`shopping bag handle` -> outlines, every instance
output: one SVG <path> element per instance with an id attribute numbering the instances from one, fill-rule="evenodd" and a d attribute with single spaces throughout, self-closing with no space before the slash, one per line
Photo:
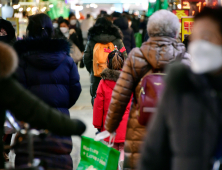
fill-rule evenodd
<path id="1" fill-rule="evenodd" d="M 113 133 L 109 133 L 108 131 L 104 131 L 96 135 L 94 140 L 97 141 L 103 140 L 104 139 L 108 137 L 110 137 L 110 139 L 108 145 L 110 147 L 112 147 L 114 144 L 116 133 L 115 132 Z"/>

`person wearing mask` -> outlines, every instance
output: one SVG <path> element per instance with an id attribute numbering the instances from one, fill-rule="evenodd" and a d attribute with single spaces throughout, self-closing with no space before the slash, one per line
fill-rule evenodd
<path id="1" fill-rule="evenodd" d="M 221 169 L 221 161 L 216 161 L 222 157 L 221 150 L 221 143 L 222 135 L 221 131 L 222 119 L 222 71 L 222 11 L 222 7 L 204 7 L 201 12 L 194 17 L 194 23 L 189 45 L 188 50 L 192 57 L 192 62 L 190 68 L 180 64 L 176 64 L 169 69 L 166 79 L 166 86 L 156 114 L 152 121 L 151 125 L 148 129 L 143 148 L 141 148 L 142 154 L 139 164 L 139 170 L 198 170 Z"/>
<path id="2" fill-rule="evenodd" d="M 58 25 L 58 21 L 59 20 L 55 19 L 51 22 L 53 23 L 53 28 L 56 29 L 58 28 L 59 24 Z"/>
<path id="3" fill-rule="evenodd" d="M 7 21 L 3 19 L 0 19 L 0 41 L 3 42 L 4 42 L 12 46 L 13 46 L 13 45 L 16 41 L 15 30 L 12 25 L 11 22 Z"/>
<path id="4" fill-rule="evenodd" d="M 84 132 L 86 128 L 84 124 L 79 120 L 72 120 L 68 117 L 62 114 L 57 110 L 50 107 L 42 101 L 28 91 L 23 88 L 16 79 L 15 72 L 18 66 L 18 58 L 16 53 L 13 48 L 6 44 L 0 42 L 0 105 L 1 103 L 0 112 L 0 136 L 3 137 L 4 126 L 6 110 L 10 110 L 19 121 L 23 121 L 29 123 L 33 127 L 40 129 L 47 129 L 52 132 L 58 135 L 68 136 L 75 135 L 80 136 Z M 0 169 L 4 169 L 4 161 L 3 154 L 0 154 Z M 3 144 L 1 139 L 0 142 L 0 153 L 4 152 L 3 151 Z"/>
<path id="5" fill-rule="evenodd" d="M 83 38 L 81 27 L 81 26 L 74 13 L 71 13 L 69 16 L 69 21 L 70 25 L 69 26 L 70 30 L 73 29 L 74 29 L 78 37 L 79 42 L 81 47 L 80 48 L 81 52 L 82 52 L 84 51 Z"/>
<path id="6" fill-rule="evenodd" d="M 111 102 L 109 107 L 105 125 L 105 129 L 111 133 L 115 132 L 119 125 L 122 119 L 125 110 L 131 98 L 131 94 L 134 93 L 134 98 L 138 99 L 140 91 L 140 81 L 148 72 L 152 73 L 154 70 L 160 72 L 164 72 L 165 67 L 169 64 L 177 60 L 182 60 L 184 63 L 189 64 L 189 55 L 185 51 L 185 46 L 181 43 L 177 43 L 176 38 L 178 36 L 180 24 L 178 19 L 176 15 L 169 11 L 165 10 L 159 10 L 152 15 L 148 24 L 147 28 L 150 38 L 147 42 L 143 43 L 142 48 L 134 48 L 130 53 L 125 63 L 122 71 L 119 78 L 113 91 Z M 139 148 L 143 142 L 143 138 L 146 132 L 145 127 L 138 122 L 137 118 L 137 114 L 139 106 L 135 99 L 133 101 L 128 122 L 126 135 L 125 148 L 124 170 L 135 170 L 137 166 L 138 161 L 140 158 L 140 152 Z"/>
<path id="7" fill-rule="evenodd" d="M 53 29 L 52 23 L 49 17 L 45 14 L 37 14 L 29 17 L 29 23 L 27 29 L 27 38 L 23 40 L 18 41 L 13 45 L 18 54 L 20 62 L 18 70 L 18 78 L 22 85 L 45 102 L 58 110 L 68 117 L 70 117 L 69 109 L 75 104 L 81 92 L 81 86 L 79 80 L 79 74 L 76 65 L 73 60 L 69 55 L 70 51 L 70 47 L 69 42 L 63 39 L 52 39 Z M 38 143 L 34 146 L 37 155 L 46 162 L 50 168 L 67 169 L 72 169 L 72 160 L 70 155 L 72 148 L 72 141 L 70 137 L 63 137 L 52 134 L 51 136 L 47 137 L 46 141 L 42 143 Z M 16 159 L 15 163 L 17 167 L 25 164 L 27 160 L 25 156 L 25 146 L 16 153 Z M 42 151 L 46 155 L 39 155 Z"/>
<path id="8" fill-rule="evenodd" d="M 82 21 L 81 26 L 81 28 L 83 36 L 84 41 L 87 42 L 88 32 L 88 31 L 94 24 L 93 18 L 92 18 L 90 14 L 87 14 L 87 15 L 86 19 Z"/>
<path id="9" fill-rule="evenodd" d="M 88 36 L 89 36 L 85 51 L 84 52 L 83 60 L 87 70 L 90 74 L 91 79 L 89 80 L 91 81 L 90 92 L 92 99 L 91 101 L 93 106 L 95 96 L 96 94 L 97 88 L 101 79 L 101 77 L 94 76 L 93 65 L 93 54 L 94 48 L 97 43 L 106 44 L 110 43 L 110 42 L 114 45 L 116 45 L 118 49 L 120 49 L 125 46 L 124 45 L 122 40 L 123 38 L 123 36 L 120 29 L 112 24 L 112 22 L 107 19 L 108 18 L 103 17 L 98 19 L 97 20 L 95 24 L 92 28 L 90 28 Z M 123 53 L 125 59 L 127 56 L 126 52 Z"/>
<path id="10" fill-rule="evenodd" d="M 129 27 L 128 19 L 125 17 L 121 17 L 114 20 L 113 24 L 120 28 L 123 34 L 123 42 L 126 49 L 127 54 L 129 54 L 129 53 L 132 49 L 136 47 L 134 33 L 132 29 L 132 28 Z"/>

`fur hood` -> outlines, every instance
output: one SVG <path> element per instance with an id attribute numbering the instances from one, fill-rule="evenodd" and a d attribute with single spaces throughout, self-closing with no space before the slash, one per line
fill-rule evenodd
<path id="1" fill-rule="evenodd" d="M 68 55 L 70 52 L 70 44 L 67 40 L 63 39 L 26 39 L 18 41 L 14 44 L 14 47 L 17 52 L 19 56 L 29 53 L 43 52 L 48 53 L 62 52 L 66 52 Z"/>
<path id="2" fill-rule="evenodd" d="M 102 79 L 107 80 L 115 81 L 115 83 L 118 79 L 120 75 L 121 71 L 116 70 L 112 70 L 107 68 L 106 69 L 105 68 L 101 74 Z"/>
<path id="3" fill-rule="evenodd" d="M 4 43 L 0 43 L 0 79 L 2 78 L 6 78 L 10 76 L 14 73 L 17 68 L 18 64 L 18 58 L 16 53 L 12 47 Z"/>
<path id="4" fill-rule="evenodd" d="M 113 25 L 109 28 L 107 28 L 101 25 L 96 26 L 95 24 L 94 26 L 90 28 L 88 34 L 89 40 L 91 40 L 98 36 L 103 35 L 108 35 L 116 37 L 114 38 L 117 39 L 123 39 L 123 35 L 120 29 L 114 25 Z"/>

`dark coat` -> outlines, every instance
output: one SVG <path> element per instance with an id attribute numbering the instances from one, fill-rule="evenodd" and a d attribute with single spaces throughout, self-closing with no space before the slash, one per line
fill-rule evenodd
<path id="1" fill-rule="evenodd" d="M 3 136 L 3 126 L 5 119 L 5 114 L 6 110 L 10 110 L 14 114 L 18 120 L 28 122 L 32 126 L 40 129 L 44 128 L 58 135 L 70 136 L 71 135 L 81 135 L 85 130 L 85 125 L 78 120 L 71 120 L 66 116 L 62 115 L 61 113 L 45 104 L 43 102 L 28 91 L 23 88 L 12 76 L 17 67 L 17 56 L 13 49 L 7 46 L 2 46 L 2 43 L 0 46 L 0 53 L 5 55 L 0 55 L 0 136 Z M 3 152 L 3 144 L 1 139 L 0 141 L 0 169 L 4 169 L 4 164 L 2 152 Z"/>
<path id="2" fill-rule="evenodd" d="M 153 118 L 150 128 L 148 130 L 144 145 L 142 148 L 142 155 L 139 166 L 139 170 L 208 170 L 213 168 L 210 168 L 210 162 L 215 154 L 219 139 L 221 135 L 222 113 L 221 115 L 222 91 L 222 75 L 214 78 L 206 75 L 196 75 L 187 67 L 180 64 L 174 66 L 169 70 L 166 82 L 165 91 L 161 100 L 157 114 Z"/>
<path id="3" fill-rule="evenodd" d="M 69 55 L 70 48 L 69 44 L 66 40 L 60 39 L 33 39 L 31 40 L 26 40 L 18 41 L 14 46 L 19 56 L 20 62 L 18 72 L 18 77 L 20 82 L 31 92 L 51 106 L 62 112 L 65 115 L 69 116 L 69 108 L 73 106 L 77 100 L 81 92 L 81 86 L 79 80 L 79 76 L 78 71 L 76 65 L 73 60 Z M 38 143 L 35 148 L 39 151 L 43 151 L 63 157 L 67 157 L 70 162 L 66 162 L 67 168 L 69 164 L 71 170 L 72 165 L 72 161 L 70 155 L 72 148 L 72 142 L 70 137 L 66 138 L 55 136 L 51 136 L 52 140 L 48 140 L 47 143 Z M 24 162 L 19 158 L 23 157 L 18 155 L 16 157 L 18 165 Z M 59 141 L 63 138 L 63 142 Z"/>
<path id="4" fill-rule="evenodd" d="M 125 63 L 122 71 L 119 78 L 113 91 L 111 102 L 109 107 L 105 125 L 106 130 L 112 133 L 117 129 L 127 106 L 131 98 L 131 95 L 134 91 L 134 98 L 139 98 L 140 93 L 141 89 L 140 82 L 141 78 L 152 69 L 157 70 L 163 70 L 169 64 L 179 59 L 185 62 L 189 62 L 189 57 L 187 53 L 185 53 L 185 46 L 181 43 L 177 43 L 176 39 L 168 37 L 153 37 L 143 44 L 141 48 L 134 48 L 130 53 Z M 128 121 L 127 128 L 126 137 L 124 149 L 125 154 L 124 165 L 124 170 L 135 170 L 139 159 L 140 159 L 140 153 L 139 148 L 143 142 L 143 138 L 146 132 L 145 126 L 140 125 L 137 119 L 138 115 L 137 104 L 134 99 L 133 101 Z"/>
<path id="5" fill-rule="evenodd" d="M 89 36 L 89 39 L 86 46 L 84 53 L 83 60 L 86 67 L 86 68 L 90 74 L 91 80 L 90 78 L 91 85 L 90 89 L 90 93 L 92 97 L 92 103 L 93 103 L 97 88 L 101 79 L 100 77 L 96 77 L 94 76 L 93 67 L 93 50 L 96 43 L 103 43 L 105 44 L 111 42 L 115 45 L 116 45 L 118 49 L 120 49 L 125 46 L 124 45 L 122 39 L 123 37 L 120 29 L 113 25 L 108 29 L 104 29 L 104 27 L 100 25 L 101 26 L 94 26 L 91 28 L 90 28 L 88 36 Z M 123 54 L 125 58 L 127 57 L 127 53 L 125 51 Z"/>
<path id="6" fill-rule="evenodd" d="M 84 47 L 83 40 L 82 29 L 81 31 L 80 26 L 74 25 L 76 26 L 70 26 L 70 29 L 74 29 L 76 33 L 80 44 L 79 48 L 81 52 L 83 52 L 85 48 Z"/>
<path id="7" fill-rule="evenodd" d="M 123 34 L 123 42 L 126 49 L 127 54 L 129 54 L 129 53 L 132 49 L 136 47 L 134 33 L 132 28 L 129 28 L 128 24 L 128 20 L 126 18 L 122 17 L 119 18 L 115 20 L 114 20 L 113 24 L 120 28 Z"/>

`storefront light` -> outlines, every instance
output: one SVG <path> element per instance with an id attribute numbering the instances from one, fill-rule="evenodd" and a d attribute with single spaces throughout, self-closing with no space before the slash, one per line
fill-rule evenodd
<path id="1" fill-rule="evenodd" d="M 15 9 L 18 9 L 20 6 L 20 4 L 16 5 L 13 5 L 14 10 Z"/>
<path id="2" fill-rule="evenodd" d="M 150 3 L 155 3 L 157 1 L 155 0 L 149 0 Z"/>
<path id="3" fill-rule="evenodd" d="M 55 5 L 51 4 L 50 3 L 49 8 L 53 8 L 54 6 Z"/>
<path id="4" fill-rule="evenodd" d="M 46 7 L 43 7 L 41 10 L 41 12 L 45 12 L 46 11 Z"/>
<path id="5" fill-rule="evenodd" d="M 29 6 L 26 10 L 27 12 L 31 11 L 31 8 Z"/>
<path id="6" fill-rule="evenodd" d="M 99 7 L 98 6 L 97 4 L 93 3 L 92 4 L 91 2 L 90 7 L 95 8 Z"/>
<path id="7" fill-rule="evenodd" d="M 23 8 L 19 8 L 19 12 L 22 12 L 23 10 Z"/>
<path id="8" fill-rule="evenodd" d="M 37 11 L 37 7 L 33 7 L 32 10 L 32 12 L 36 12 Z"/>
<path id="9" fill-rule="evenodd" d="M 178 9 L 181 9 L 181 4 L 179 4 L 177 5 Z"/>

